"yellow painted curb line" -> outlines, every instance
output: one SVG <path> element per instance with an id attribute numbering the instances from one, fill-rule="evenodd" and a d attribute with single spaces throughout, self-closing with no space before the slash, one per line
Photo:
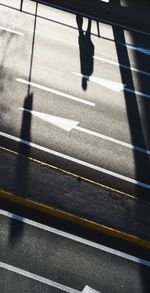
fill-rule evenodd
<path id="1" fill-rule="evenodd" d="M 89 220 L 69 213 L 62 210 L 57 209 L 38 202 L 33 201 L 26 198 L 23 198 L 19 196 L 13 194 L 0 189 L 0 197 L 1 197 L 5 199 L 16 203 L 24 206 L 32 208 L 36 210 L 55 217 L 72 222 L 72 223 L 79 224 L 88 228 L 93 229 L 102 233 L 108 234 L 108 235 L 122 239 L 133 243 L 143 247 L 146 248 L 150 248 L 150 241 L 142 239 L 138 237 L 107 226 L 94 222 Z"/>

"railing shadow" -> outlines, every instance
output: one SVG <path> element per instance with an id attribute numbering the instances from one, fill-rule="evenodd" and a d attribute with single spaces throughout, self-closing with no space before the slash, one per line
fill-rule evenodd
<path id="1" fill-rule="evenodd" d="M 72 28 L 74 30 L 78 30 L 78 28 L 76 26 L 70 25 L 66 23 L 56 20 L 55 20 L 50 17 L 45 17 L 40 14 L 40 15 L 37 13 L 36 17 L 40 19 L 43 19 L 51 22 L 54 23 L 61 25 L 65 27 Z M 23 5 L 23 1 L 25 0 L 22 0 L 22 4 L 19 5 L 21 6 L 15 7 L 11 7 L 11 6 L 6 4 L 0 3 L 0 6 L 6 7 L 14 10 L 23 12 L 25 14 L 33 16 L 35 15 L 34 13 L 24 10 Z M 96 34 L 92 32 L 90 34 L 97 37 L 97 36 L 100 37 L 100 31 L 99 25 L 97 20 L 97 34 Z M 102 36 L 101 37 L 102 38 L 113 42 L 114 41 L 108 38 L 106 38 Z M 46 4 L 46 6 L 52 7 L 51 6 L 51 5 Z M 39 3 L 39 1 L 38 1 L 34 1 L 32 2 Z"/>

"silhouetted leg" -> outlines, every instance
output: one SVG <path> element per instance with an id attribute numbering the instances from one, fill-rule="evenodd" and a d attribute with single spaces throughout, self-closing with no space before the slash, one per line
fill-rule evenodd
<path id="1" fill-rule="evenodd" d="M 23 0 L 21 0 L 20 5 L 20 11 L 22 11 L 23 4 Z"/>
<path id="2" fill-rule="evenodd" d="M 100 34 L 99 23 L 100 22 L 96 21 L 97 25 L 98 37 L 100 37 Z"/>
<path id="3" fill-rule="evenodd" d="M 90 38 L 91 30 L 91 19 L 88 19 L 88 24 L 86 34 L 87 37 Z"/>
<path id="4" fill-rule="evenodd" d="M 76 20 L 78 27 L 79 33 L 80 35 L 83 34 L 82 28 L 83 22 L 83 17 L 80 15 L 76 15 Z"/>

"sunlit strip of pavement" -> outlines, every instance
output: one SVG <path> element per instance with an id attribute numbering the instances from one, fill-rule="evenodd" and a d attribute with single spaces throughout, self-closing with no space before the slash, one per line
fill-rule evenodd
<path id="1" fill-rule="evenodd" d="M 15 30 L 10 29 L 2 26 L 0 26 L 0 30 L 6 31 L 10 33 L 16 34 L 17 35 L 24 36 L 24 34 Z"/>
<path id="2" fill-rule="evenodd" d="M 0 209 L 0 215 L 11 218 L 14 220 L 25 223 L 26 224 L 32 226 L 50 233 L 52 233 L 71 240 L 74 241 L 75 241 L 88 246 L 111 254 L 131 261 L 145 266 L 150 267 L 150 261 L 145 260 L 131 255 L 127 254 L 115 249 L 110 248 L 104 245 L 88 240 L 72 234 L 65 232 L 60 230 L 35 221 L 31 220 L 27 218 L 22 217 L 16 214 L 8 212 L 4 210 Z"/>
<path id="3" fill-rule="evenodd" d="M 97 171 L 114 177 L 125 181 L 136 185 L 144 188 L 150 190 L 150 184 L 145 183 L 128 177 L 117 173 L 103 168 L 92 164 L 81 160 L 64 154 L 42 146 L 36 144 L 19 138 L 9 134 L 2 132 L 0 132 L 0 135 L 4 137 L 20 143 L 34 148 L 42 151 L 56 156 L 67 160 L 78 164 Z"/>
<path id="4" fill-rule="evenodd" d="M 21 83 L 24 84 L 29 85 L 42 90 L 58 95 L 68 99 L 73 100 L 77 102 L 78 102 L 94 107 L 95 105 L 95 103 L 82 99 L 78 97 L 74 96 L 71 95 L 54 89 L 44 86 L 41 85 L 33 82 L 30 82 L 26 80 L 19 78 L 17 78 L 16 81 Z"/>

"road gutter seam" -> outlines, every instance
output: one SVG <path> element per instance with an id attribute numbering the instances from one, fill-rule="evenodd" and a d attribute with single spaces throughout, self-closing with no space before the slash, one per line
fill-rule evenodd
<path id="1" fill-rule="evenodd" d="M 128 197 L 130 199 L 135 200 L 139 202 L 142 202 L 143 204 L 150 205 L 150 202 L 140 198 L 139 196 L 139 198 L 135 196 L 124 192 L 108 186 L 103 184 L 87 178 L 68 171 L 56 166 L 46 163 L 34 158 L 28 156 L 28 157 L 18 152 L 11 149 L 6 148 L 2 146 L 0 146 L 0 150 L 6 152 L 11 153 L 18 156 L 22 158 L 30 161 L 40 166 L 43 166 L 49 169 L 56 170 L 61 173 L 65 175 L 69 175 L 77 179 L 78 180 L 82 180 L 88 183 L 105 189 L 106 190 L 110 191 L 115 192 L 120 195 Z"/>
<path id="2" fill-rule="evenodd" d="M 4 198 L 6 200 L 17 203 L 18 204 L 27 207 L 32 208 L 40 212 L 42 212 L 48 215 L 50 215 L 63 220 L 67 220 L 68 221 L 97 231 L 123 240 L 128 241 L 139 246 L 146 248 L 150 248 L 150 241 L 141 238 L 136 236 L 114 228 L 92 221 L 64 211 L 35 201 L 25 198 L 23 198 L 19 196 L 6 191 L 0 189 L 0 197 Z"/>

